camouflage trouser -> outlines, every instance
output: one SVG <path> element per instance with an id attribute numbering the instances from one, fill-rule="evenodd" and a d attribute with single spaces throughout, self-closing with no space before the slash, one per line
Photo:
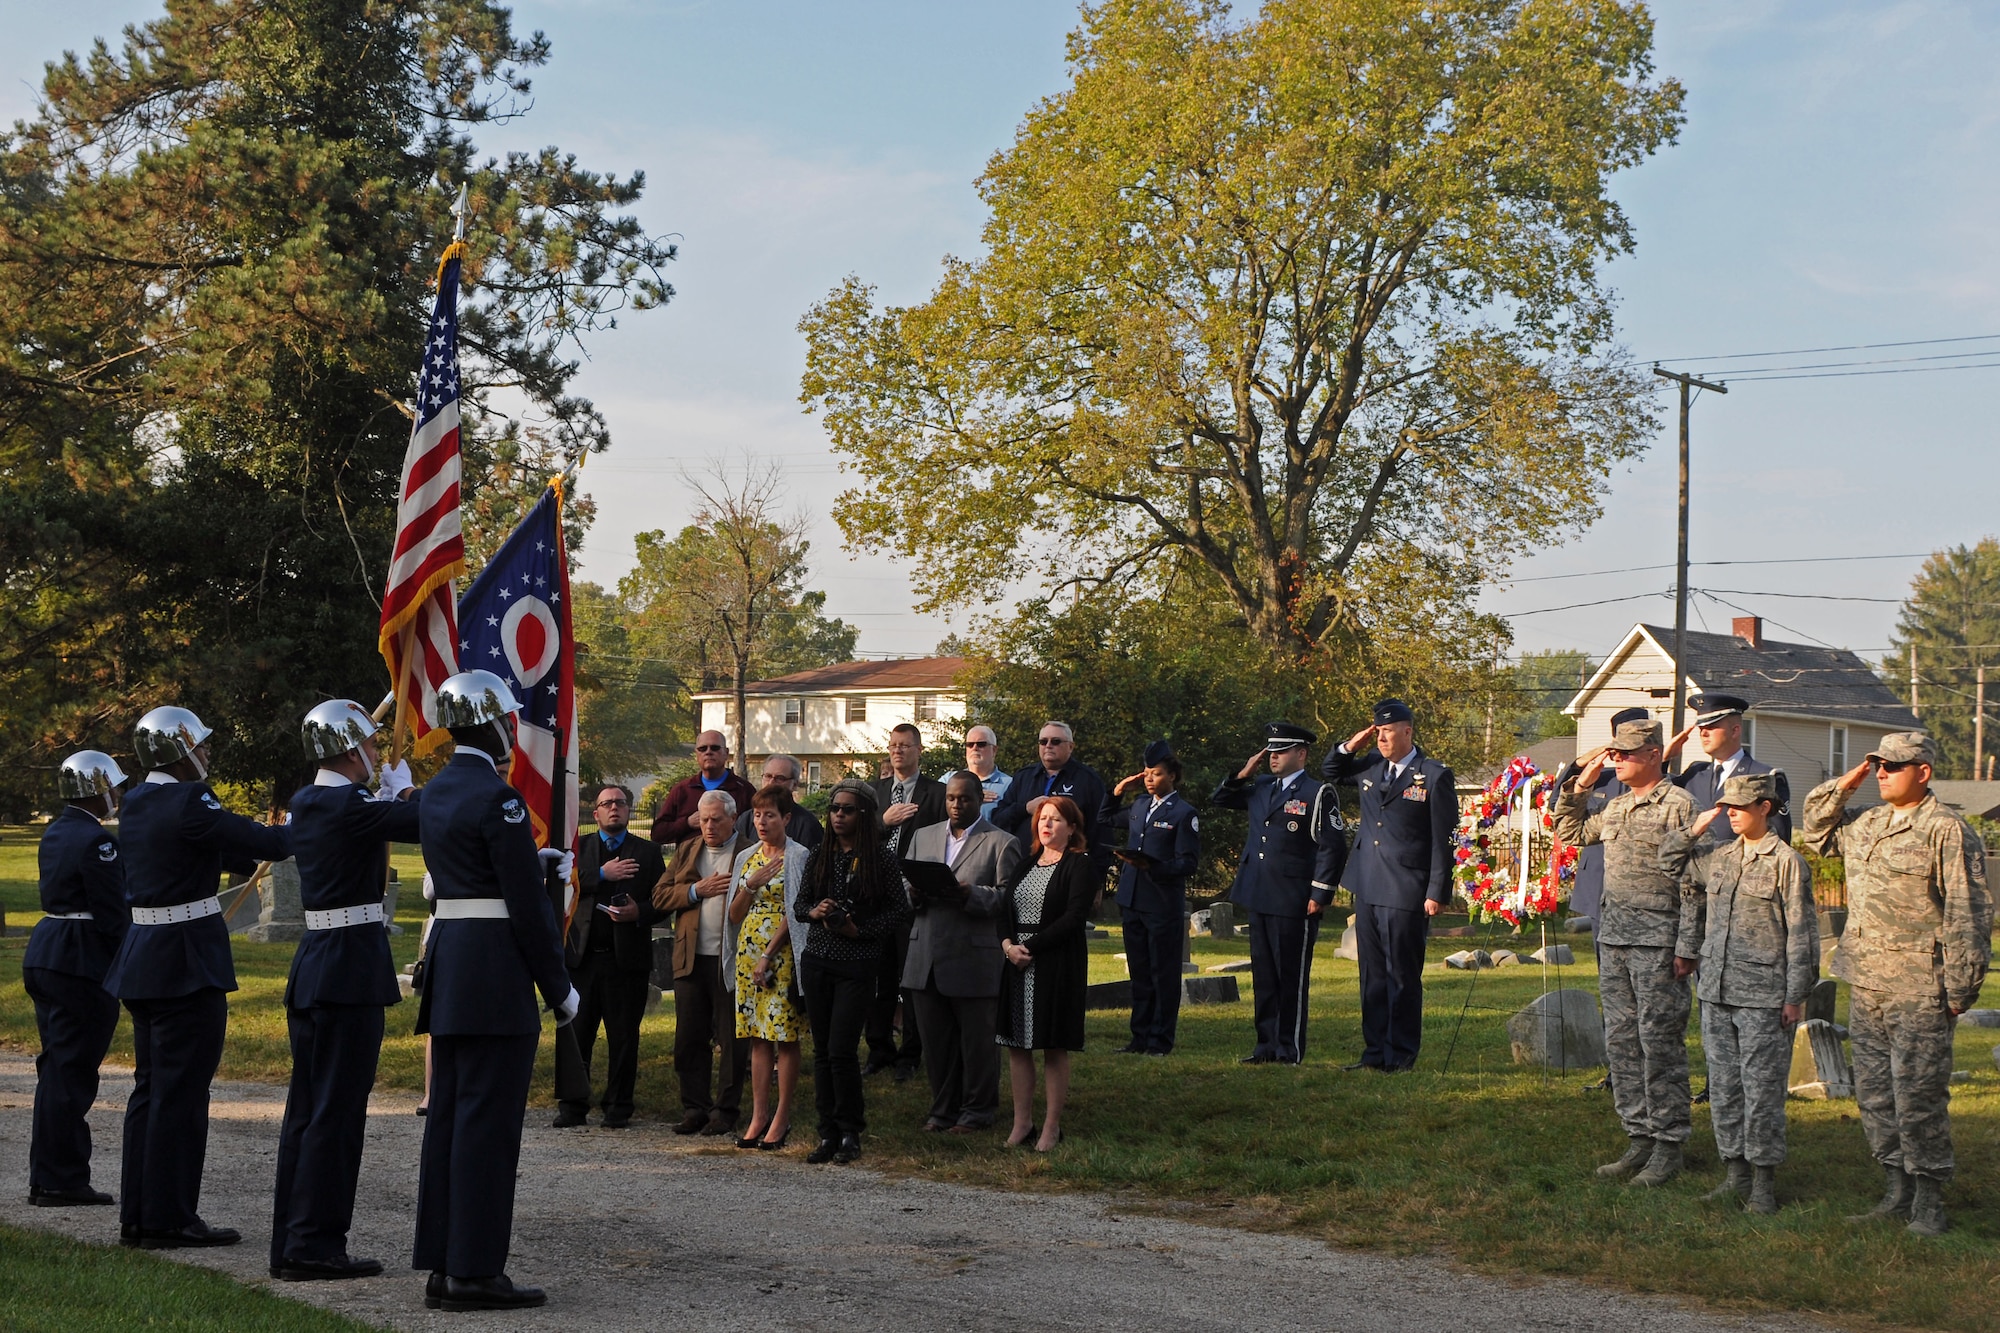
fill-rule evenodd
<path id="1" fill-rule="evenodd" d="M 1702 1030 L 1706 1054 L 1713 1128 L 1719 1155 L 1725 1159 L 1741 1159 L 1758 1166 L 1775 1166 L 1786 1160 L 1786 1096 L 1792 1043 L 1777 1008 L 1729 1006 L 1704 1000 L 1702 1007 Z"/>
<path id="2" fill-rule="evenodd" d="M 1691 1134 L 1691 1100 L 1686 1035 L 1691 1005 L 1690 984 L 1673 979 L 1673 948 L 1666 947 L 1604 945 L 1600 950 L 1600 997 L 1603 1014 L 1613 1103 L 1628 1136 L 1684 1143 Z"/>
<path id="3" fill-rule="evenodd" d="M 1948 1107 L 1955 1019 L 1939 1001 L 1907 998 L 1857 987 L 1852 990 L 1849 1023 L 1857 1100 L 1864 1130 L 1873 1156 L 1880 1162 L 1941 1180 L 1950 1179 L 1954 1166 Z"/>

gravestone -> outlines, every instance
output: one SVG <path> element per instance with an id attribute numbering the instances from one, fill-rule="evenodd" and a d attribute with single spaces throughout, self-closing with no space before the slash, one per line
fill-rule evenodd
<path id="1" fill-rule="evenodd" d="M 1838 938 L 1843 931 L 1848 916 L 1845 908 L 1821 908 L 1818 913 L 1818 927 L 1821 938 Z"/>
<path id="2" fill-rule="evenodd" d="M 1462 950 L 1444 958 L 1444 966 L 1449 969 L 1462 970 L 1476 970 L 1495 966 L 1493 957 L 1486 950 Z"/>
<path id="3" fill-rule="evenodd" d="M 1511 950 L 1500 949 L 1491 953 L 1492 966 L 1496 967 L 1517 966 L 1521 964 L 1521 958 Z"/>
<path id="4" fill-rule="evenodd" d="M 1226 901 L 1220 901 L 1211 905 L 1207 910 L 1207 934 L 1213 938 L 1229 939 L 1236 936 L 1236 924 L 1234 916 L 1234 905 Z"/>
<path id="5" fill-rule="evenodd" d="M 1789 1095 L 1814 1100 L 1851 1099 L 1854 1095 L 1852 1071 L 1843 1048 L 1839 1031 L 1830 1021 L 1808 1020 L 1801 1023 L 1795 1033 L 1788 1085 Z"/>
<path id="6" fill-rule="evenodd" d="M 1563 929 L 1565 933 L 1594 933 L 1595 922 L 1592 918 L 1584 916 L 1573 916 L 1564 920 Z"/>
<path id="7" fill-rule="evenodd" d="M 1560 989 L 1543 994 L 1512 1016 L 1506 1024 L 1515 1062 L 1560 1070 L 1575 1070 L 1606 1065 L 1606 1053 L 1601 1019 L 1595 999 L 1589 992 L 1575 989 Z"/>
<path id="8" fill-rule="evenodd" d="M 1182 983 L 1182 1002 L 1186 1005 L 1232 1003 L 1240 1001 L 1239 983 L 1236 975 L 1184 977 Z M 1092 984 L 1086 987 L 1086 1010 L 1130 1009 L 1132 1002 L 1132 983 L 1128 980 Z"/>
<path id="9" fill-rule="evenodd" d="M 1809 1020 L 1819 1020 L 1831 1023 L 1834 1019 L 1837 996 L 1837 981 L 1831 977 L 1824 977 L 1817 981 L 1807 999 L 1804 1017 Z"/>
<path id="10" fill-rule="evenodd" d="M 1344 929 L 1338 946 L 1335 951 L 1335 956 L 1353 961 L 1358 961 L 1358 940 L 1356 928 L 1350 924 Z"/>
<path id="11" fill-rule="evenodd" d="M 1574 966 L 1575 960 L 1573 952 L 1567 944 L 1559 943 L 1545 946 L 1530 955 L 1532 961 L 1553 966 Z"/>
<path id="12" fill-rule="evenodd" d="M 1236 959 L 1221 963 L 1209 965 L 1204 971 L 1211 974 L 1231 974 L 1251 971 L 1253 965 L 1250 959 Z"/>
<path id="13" fill-rule="evenodd" d="M 1959 1017 L 1959 1022 L 1964 1025 L 1985 1028 L 2000 1028 L 2000 1010 L 1979 1008 L 1969 1010 Z"/>
<path id="14" fill-rule="evenodd" d="M 2000 1045 L 1996 1045 L 1992 1050 L 1992 1054 L 1996 1067 L 2000 1069 Z"/>
<path id="15" fill-rule="evenodd" d="M 257 922 L 245 932 L 246 939 L 256 943 L 293 942 L 302 939 L 306 930 L 298 867 L 294 858 L 271 863 L 260 890 L 262 906 Z"/>
<path id="16" fill-rule="evenodd" d="M 396 910 L 400 889 L 398 872 L 393 868 L 389 868 L 385 887 L 383 904 L 385 932 L 391 935 L 400 935 L 404 933 L 404 928 L 395 922 Z"/>
<path id="17" fill-rule="evenodd" d="M 654 986 L 670 991 L 673 984 L 673 935 L 670 929 L 655 927 L 651 938 L 652 960 L 651 982 Z"/>

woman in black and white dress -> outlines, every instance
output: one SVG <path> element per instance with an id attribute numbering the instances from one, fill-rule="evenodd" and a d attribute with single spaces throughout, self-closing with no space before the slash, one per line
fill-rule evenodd
<path id="1" fill-rule="evenodd" d="M 1008 1048 L 1015 1120 L 1008 1144 L 1021 1147 L 1033 1139 L 1036 1151 L 1049 1152 L 1061 1139 L 1060 1120 L 1069 1084 L 1071 1052 L 1083 1049 L 1087 967 L 1085 924 L 1095 895 L 1080 812 L 1073 801 L 1061 795 L 1036 800 L 1030 811 L 1034 833 L 1030 852 L 1006 889 L 998 914 L 1008 968 L 1003 973 L 996 1041 Z M 1044 1051 L 1045 1113 L 1039 1129 L 1033 1122 L 1036 1050 Z"/>

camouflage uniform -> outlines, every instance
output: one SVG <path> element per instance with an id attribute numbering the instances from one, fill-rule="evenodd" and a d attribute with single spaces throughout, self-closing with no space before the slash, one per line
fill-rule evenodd
<path id="1" fill-rule="evenodd" d="M 1741 838 L 1696 858 L 1698 838 L 1677 830 L 1662 840 L 1661 867 L 1705 885 L 1694 938 L 1700 950 L 1697 993 L 1702 1002 L 1702 1030 L 1708 1065 L 1712 1120 L 1720 1157 L 1773 1168 L 1785 1160 L 1785 1103 L 1791 1051 L 1790 1035 L 1781 1021 L 1781 1006 L 1804 1004 L 1818 975 L 1818 935 L 1810 872 L 1801 856 L 1770 831 L 1754 844 Z M 1720 796 L 1722 805 L 1744 805 L 1776 798 L 1775 784 L 1765 775 L 1731 777 Z"/>
<path id="2" fill-rule="evenodd" d="M 1691 1101 L 1685 1038 L 1691 1003 L 1687 984 L 1672 975 L 1675 956 L 1691 957 L 1699 935 L 1697 896 L 1660 865 L 1661 843 L 1669 833 L 1688 829 L 1696 814 L 1693 798 L 1664 778 L 1643 795 L 1628 791 L 1613 797 L 1599 814 L 1587 814 L 1588 791 L 1578 791 L 1574 778 L 1564 786 L 1554 812 L 1555 829 L 1564 842 L 1580 847 L 1601 842 L 1604 847 L 1604 894 L 1596 937 L 1600 958 L 1600 992 L 1614 1105 L 1630 1138 L 1683 1144 L 1691 1134 Z"/>
<path id="3" fill-rule="evenodd" d="M 1987 889 L 1983 842 L 1964 820 L 1928 794 L 1908 812 L 1885 805 L 1849 811 L 1837 778 L 1815 788 L 1806 799 L 1803 832 L 1807 845 L 1821 855 L 1840 855 L 1845 867 L 1849 916 L 1831 970 L 1852 985 L 1849 1023 L 1858 1106 L 1871 1151 L 1878 1161 L 1916 1176 L 1948 1181 L 1954 1167 L 1948 1111 L 1955 1015 L 1975 1003 L 1990 963 L 1993 905 Z M 1887 755 L 1899 735 L 1882 741 Z"/>

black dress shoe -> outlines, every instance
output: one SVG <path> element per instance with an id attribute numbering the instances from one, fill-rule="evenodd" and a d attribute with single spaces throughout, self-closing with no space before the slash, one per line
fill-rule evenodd
<path id="1" fill-rule="evenodd" d="M 1379 1066 L 1373 1066 L 1365 1060 L 1357 1060 L 1357 1061 L 1341 1065 L 1340 1069 L 1345 1072 L 1353 1072 L 1372 1067 L 1379 1068 Z"/>
<path id="2" fill-rule="evenodd" d="M 895 1082 L 899 1084 L 907 1083 L 914 1078 L 916 1071 L 916 1066 L 908 1064 L 896 1064 L 893 1076 Z"/>
<path id="3" fill-rule="evenodd" d="M 495 1277 L 471 1279 L 446 1277 L 439 1308 L 449 1312 L 497 1309 L 513 1309 L 537 1307 L 546 1303 L 545 1291 L 537 1287 L 516 1287 L 505 1274 Z"/>
<path id="4" fill-rule="evenodd" d="M 92 1206 L 113 1204 L 115 1200 L 111 1194 L 95 1190 L 87 1186 L 68 1190 L 49 1190 L 31 1186 L 29 1201 L 34 1206 L 49 1207 Z"/>
<path id="5" fill-rule="evenodd" d="M 1145 1054 L 1147 1049 L 1135 1040 L 1114 1049 L 1113 1053 L 1122 1054 Z"/>
<path id="6" fill-rule="evenodd" d="M 586 1113 L 574 1111 L 566 1108 L 559 1110 L 551 1126 L 558 1129 L 582 1126 L 587 1123 Z"/>
<path id="7" fill-rule="evenodd" d="M 1272 1062 L 1272 1056 L 1254 1053 L 1248 1056 L 1239 1059 L 1239 1063 L 1245 1065 L 1258 1065 Z"/>
<path id="8" fill-rule="evenodd" d="M 1153 1047 L 1139 1053 L 1149 1057 L 1164 1057 L 1171 1054 L 1171 1048 Z"/>
<path id="9" fill-rule="evenodd" d="M 607 1115 L 601 1120 L 601 1128 L 608 1129 L 621 1129 L 629 1127 L 631 1123 L 631 1118 L 629 1114 L 618 1116 Z"/>
<path id="10" fill-rule="evenodd" d="M 321 1259 L 286 1259 L 276 1275 L 282 1281 L 341 1280 L 376 1276 L 383 1272 L 383 1264 L 377 1259 L 353 1258 L 343 1254 Z"/>
<path id="11" fill-rule="evenodd" d="M 861 1073 L 864 1078 L 872 1076 L 883 1071 L 894 1067 L 894 1060 L 884 1060 L 878 1061 L 871 1058 L 863 1067 Z"/>
<path id="12" fill-rule="evenodd" d="M 236 1244 L 241 1240 L 240 1232 L 233 1228 L 210 1226 L 198 1219 L 179 1230 L 140 1230 L 139 1247 L 148 1250 L 218 1247 Z"/>
<path id="13" fill-rule="evenodd" d="M 139 1227 L 133 1224 L 121 1224 L 120 1229 L 119 1245 L 128 1248 L 138 1248 L 141 1244 L 141 1231 Z"/>
<path id="14" fill-rule="evenodd" d="M 702 1136 L 724 1136 L 732 1133 L 736 1122 L 736 1116 L 713 1115 L 699 1131 Z"/>
<path id="15" fill-rule="evenodd" d="M 806 1161 L 811 1164 L 824 1164 L 832 1161 L 839 1149 L 839 1143 L 833 1138 L 823 1138 L 815 1149 L 806 1156 Z"/>
<path id="16" fill-rule="evenodd" d="M 426 1278 L 424 1301 L 426 1308 L 433 1309 L 440 1308 L 445 1288 L 446 1276 L 440 1271 L 433 1271 Z"/>
<path id="17" fill-rule="evenodd" d="M 843 1135 L 833 1157 L 834 1162 L 843 1164 L 852 1163 L 861 1156 L 861 1145 L 857 1134 L 849 1133 Z"/>
<path id="18" fill-rule="evenodd" d="M 709 1122 L 709 1114 L 698 1112 L 688 1112 L 672 1129 L 678 1135 L 692 1135 L 701 1131 Z"/>

